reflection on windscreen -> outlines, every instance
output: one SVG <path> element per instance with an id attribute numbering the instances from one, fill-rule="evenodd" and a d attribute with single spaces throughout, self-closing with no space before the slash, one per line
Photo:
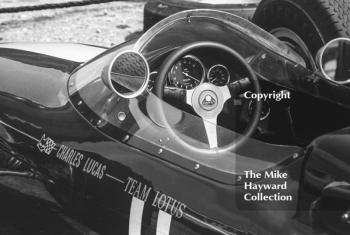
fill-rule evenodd
<path id="1" fill-rule="evenodd" d="M 123 94 L 137 91 L 142 86 L 144 81 L 144 77 L 136 76 L 131 76 L 123 74 L 120 74 L 112 72 L 111 74 L 112 84 L 115 89 L 119 92 Z"/>

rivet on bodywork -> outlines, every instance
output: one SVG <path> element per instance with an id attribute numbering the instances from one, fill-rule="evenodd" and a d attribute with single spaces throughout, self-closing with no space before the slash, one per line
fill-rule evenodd
<path id="1" fill-rule="evenodd" d="M 342 220 L 347 223 L 350 224 L 350 211 L 346 212 L 342 215 Z"/>
<path id="2" fill-rule="evenodd" d="M 80 101 L 76 104 L 80 105 L 84 102 Z"/>
<path id="3" fill-rule="evenodd" d="M 97 124 L 99 127 L 102 123 L 102 120 L 98 120 Z"/>
<path id="4" fill-rule="evenodd" d="M 163 9 L 168 8 L 168 5 L 162 4 L 164 3 L 159 3 L 157 6 L 158 8 Z"/>
<path id="5" fill-rule="evenodd" d="M 124 112 L 120 112 L 119 111 L 118 116 L 119 121 L 124 121 L 126 118 L 126 114 Z"/>
<path id="6" fill-rule="evenodd" d="M 158 152 L 158 154 L 162 154 L 163 153 L 163 149 L 159 149 Z"/>
<path id="7" fill-rule="evenodd" d="M 293 159 L 297 159 L 299 156 L 299 154 L 298 153 L 294 153 L 293 155 Z"/>
<path id="8" fill-rule="evenodd" d="M 166 143 L 170 141 L 170 139 L 171 138 L 167 137 L 164 139 L 159 139 L 159 142 L 162 143 Z"/>
<path id="9" fill-rule="evenodd" d="M 191 15 L 187 15 L 187 23 L 191 23 Z"/>
<path id="10" fill-rule="evenodd" d="M 197 163 L 194 168 L 196 170 L 198 170 L 200 168 L 200 164 Z"/>
<path id="11" fill-rule="evenodd" d="M 121 140 L 124 142 L 128 141 L 130 137 L 131 136 L 127 135 Z"/>

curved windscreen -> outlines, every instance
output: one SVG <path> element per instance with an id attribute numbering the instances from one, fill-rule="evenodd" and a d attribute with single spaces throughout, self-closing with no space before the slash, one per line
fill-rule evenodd
<path id="1" fill-rule="evenodd" d="M 141 52 L 153 69 L 152 62 L 167 54 L 175 49 L 192 42 L 203 41 L 211 41 L 218 42 L 234 49 L 246 59 L 258 73 L 281 80 L 288 80 L 285 63 L 289 63 L 293 66 L 304 66 L 302 59 L 275 38 L 247 21 L 230 14 L 216 11 L 204 10 L 179 13 L 159 23 L 147 32 L 134 44 L 122 45 L 111 49 L 97 58 L 87 63 L 74 73 L 71 77 L 69 91 L 72 102 L 85 119 L 105 134 L 117 140 L 151 154 L 175 163 L 191 170 L 198 168 L 195 172 L 209 176 L 212 169 L 215 173 L 211 175 L 218 180 L 226 179 L 226 183 L 233 183 L 233 179 L 225 176 L 241 174 L 247 170 L 262 171 L 291 160 L 294 153 L 298 152 L 300 148 L 286 145 L 282 146 L 261 141 L 251 138 L 246 138 L 245 144 L 239 149 L 223 151 L 204 151 L 209 148 L 206 130 L 208 125 L 216 131 L 219 148 L 228 144 L 242 135 L 227 126 L 215 123 L 205 123 L 200 117 L 185 109 L 179 108 L 160 99 L 149 91 L 135 98 L 126 99 L 117 95 L 104 84 L 101 78 L 102 70 L 115 56 L 123 51 L 132 49 Z M 230 122 L 231 127 L 240 125 L 239 121 L 233 118 Z M 163 107 L 167 123 L 158 115 Z"/>
<path id="2" fill-rule="evenodd" d="M 167 54 L 175 49 L 194 42 L 203 41 L 219 42 L 230 47 L 236 51 L 247 60 L 256 73 L 263 79 L 283 87 L 300 92 L 350 108 L 350 88 L 345 86 L 339 86 L 324 79 L 316 72 L 307 69 L 305 60 L 292 50 L 285 44 L 267 32 L 250 22 L 235 15 L 225 12 L 213 10 L 192 10 L 178 13 L 167 18 L 157 24 L 144 34 L 135 44 L 135 49 L 141 52 L 148 60 L 152 64 L 153 60 L 163 54 Z"/>
<path id="3" fill-rule="evenodd" d="M 288 47 L 270 34 L 261 29 L 257 26 L 244 19 L 229 13 L 213 10 L 192 10 L 182 12 L 171 16 L 157 24 L 144 34 L 136 43 L 135 48 L 148 57 L 156 53 L 160 50 L 167 51 L 193 42 L 202 41 L 207 41 L 218 42 L 233 48 L 244 57 L 246 58 L 264 50 L 269 50 L 269 53 L 274 53 L 301 65 L 305 65 L 304 60 Z"/>

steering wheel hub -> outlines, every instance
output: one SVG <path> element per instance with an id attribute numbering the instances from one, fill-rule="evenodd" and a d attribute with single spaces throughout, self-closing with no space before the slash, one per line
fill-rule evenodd
<path id="1" fill-rule="evenodd" d="M 226 101 L 223 96 L 222 92 L 219 88 L 212 84 L 208 83 L 203 83 L 194 89 L 190 95 L 190 103 L 198 115 L 202 117 L 214 117 L 218 115 L 222 110 L 225 102 Z"/>
<path id="2" fill-rule="evenodd" d="M 214 92 L 207 90 L 205 91 L 204 91 L 200 94 L 199 101 L 201 108 L 202 108 L 208 111 L 211 111 L 217 107 L 218 101 L 216 94 Z"/>

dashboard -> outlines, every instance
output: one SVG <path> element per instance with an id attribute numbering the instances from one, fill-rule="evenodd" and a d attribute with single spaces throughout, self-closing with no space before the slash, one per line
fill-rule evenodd
<path id="1" fill-rule="evenodd" d="M 174 64 L 168 73 L 167 78 L 167 86 L 176 88 L 189 90 L 193 89 L 202 83 L 208 82 L 213 84 L 217 86 L 224 86 L 237 80 L 242 78 L 237 72 L 237 67 L 234 62 L 228 60 L 228 58 L 224 55 L 213 54 L 209 57 L 207 53 L 205 55 L 199 52 L 185 55 Z M 148 87 L 149 90 L 152 91 L 156 78 L 157 80 L 158 71 L 153 71 L 150 76 L 150 81 Z"/>
<path id="2" fill-rule="evenodd" d="M 192 51 L 175 62 L 167 73 L 166 86 L 170 88 L 175 88 L 189 90 L 193 89 L 203 83 L 211 83 L 217 86 L 224 86 L 247 77 L 248 77 L 246 69 L 237 61 L 231 56 L 222 51 L 206 49 L 200 49 L 202 50 Z M 290 139 L 283 136 L 291 136 L 291 123 L 289 109 L 289 102 L 280 102 L 273 100 L 264 100 L 262 106 L 261 117 L 254 137 L 267 142 L 283 144 L 290 143 Z M 253 99 L 247 99 L 242 94 L 229 100 L 225 104 L 223 111 L 218 117 L 218 125 L 241 133 L 251 120 L 255 109 L 255 103 Z M 148 86 L 148 90 L 152 92 L 156 81 L 160 67 L 167 55 L 157 57 L 158 60 L 153 63 L 151 67 L 153 72 L 151 74 Z M 262 92 L 268 94 L 275 92 L 278 93 L 284 89 L 261 78 L 258 76 L 259 82 Z M 189 113 L 193 113 L 192 109 L 176 100 L 166 99 L 170 104 Z M 249 61 L 254 58 L 246 58 Z"/>

